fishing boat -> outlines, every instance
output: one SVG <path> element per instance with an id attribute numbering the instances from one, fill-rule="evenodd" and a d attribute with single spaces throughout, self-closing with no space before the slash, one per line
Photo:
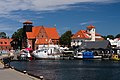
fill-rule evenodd
<path id="1" fill-rule="evenodd" d="M 33 51 L 33 55 L 35 58 L 36 59 L 60 59 L 60 57 L 62 54 L 62 49 L 61 51 L 58 47 L 52 46 L 48 46 L 50 47 L 43 47 L 40 49 Z"/>
<path id="2" fill-rule="evenodd" d="M 95 56 L 94 52 L 90 51 L 80 51 L 82 52 L 77 52 L 74 57 L 74 59 L 102 59 L 102 56 L 96 55 Z"/>

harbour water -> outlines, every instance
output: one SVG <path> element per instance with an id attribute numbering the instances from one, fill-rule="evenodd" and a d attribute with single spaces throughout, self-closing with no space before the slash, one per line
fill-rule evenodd
<path id="1" fill-rule="evenodd" d="M 105 60 L 107 61 L 97 60 L 35 60 L 31 61 L 17 61 L 11 62 L 11 66 L 13 66 L 17 69 L 22 71 L 25 70 L 29 73 L 34 75 L 39 76 L 41 75 L 44 76 L 45 80 L 119 80 L 120 76 L 120 62 L 118 61 L 111 61 Z"/>

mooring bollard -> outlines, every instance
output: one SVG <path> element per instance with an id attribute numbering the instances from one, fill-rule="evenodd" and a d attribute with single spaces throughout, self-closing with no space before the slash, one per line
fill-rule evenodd
<path id="1" fill-rule="evenodd" d="M 40 76 L 40 80 L 43 80 L 44 77 L 42 76 Z"/>
<path id="2" fill-rule="evenodd" d="M 11 69 L 14 69 L 14 66 L 11 66 Z"/>
<path id="3" fill-rule="evenodd" d="M 28 72 L 24 71 L 22 72 L 25 74 Z"/>

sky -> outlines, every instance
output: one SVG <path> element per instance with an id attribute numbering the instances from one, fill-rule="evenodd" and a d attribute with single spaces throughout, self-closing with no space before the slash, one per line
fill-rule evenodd
<path id="1" fill-rule="evenodd" d="M 52 27 L 56 26 L 59 35 L 61 35 L 65 32 L 69 30 L 71 30 L 73 34 L 80 30 L 86 30 L 86 27 L 90 25 L 92 25 L 96 27 L 96 32 L 102 35 L 102 36 L 111 35 L 115 35 L 120 34 L 120 0 L 0 0 L 0 32 L 4 32 L 8 35 L 7 36 L 11 37 L 13 33 L 17 31 L 18 29 L 23 27 L 23 24 L 21 24 L 27 20 L 29 20 L 33 22 L 33 26 L 40 26 L 42 25 L 48 27 Z"/>

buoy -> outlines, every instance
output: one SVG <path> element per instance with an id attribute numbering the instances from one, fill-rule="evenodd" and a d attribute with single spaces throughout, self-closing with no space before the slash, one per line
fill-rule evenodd
<path id="1" fill-rule="evenodd" d="M 12 67 L 11 65 L 11 69 L 14 69 L 13 65 Z"/>
<path id="2" fill-rule="evenodd" d="M 26 71 L 23 71 L 24 74 L 26 74 Z"/>

